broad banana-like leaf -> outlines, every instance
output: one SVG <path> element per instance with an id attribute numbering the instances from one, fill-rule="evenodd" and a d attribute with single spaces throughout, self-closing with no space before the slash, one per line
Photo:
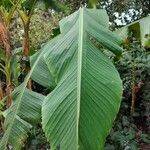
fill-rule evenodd
<path id="1" fill-rule="evenodd" d="M 55 80 L 56 86 L 52 92 L 48 95 L 46 97 L 43 103 L 42 110 L 42 121 L 43 129 L 50 144 L 52 150 L 58 149 L 65 150 L 99 150 L 103 149 L 106 137 L 111 129 L 113 121 L 119 109 L 122 92 L 122 83 L 117 71 L 109 58 L 103 54 L 102 50 L 97 48 L 94 43 L 94 41 L 98 41 L 101 45 L 102 48 L 106 48 L 115 54 L 120 55 L 122 50 L 119 45 L 121 42 L 120 38 L 114 33 L 108 30 L 108 25 L 109 21 L 105 10 L 101 10 L 81 8 L 78 11 L 60 21 L 61 38 L 57 39 L 57 43 L 52 44 L 48 51 L 44 55 L 45 60 L 50 71 Z"/>
<path id="2" fill-rule="evenodd" d="M 128 36 L 129 33 L 132 32 L 134 37 L 136 37 L 140 42 L 141 40 L 141 45 L 145 47 L 146 48 L 150 48 L 150 16 L 143 18 L 128 25 L 116 31 L 123 39 L 124 40 L 126 40 Z"/>
<path id="3" fill-rule="evenodd" d="M 44 52 L 41 57 L 40 54 L 41 56 L 41 51 L 40 51 L 36 53 L 31 57 L 31 67 L 33 66 L 39 56 L 40 56 L 40 60 L 38 61 L 36 66 L 31 75 L 31 78 L 38 83 L 43 86 L 49 88 L 54 88 L 56 84 L 55 85 L 55 81 L 54 81 L 52 76 L 47 66 L 47 63 L 46 65 L 43 55 L 44 57 Z M 45 48 L 46 50 L 49 49 L 49 45 L 46 45 Z"/>
<path id="4" fill-rule="evenodd" d="M 13 95 L 13 99 L 15 99 L 15 100 L 12 105 L 8 110 L 4 112 L 4 116 L 6 117 L 4 124 L 5 130 L 6 130 L 4 135 L 0 143 L 0 150 L 5 150 L 8 144 L 10 144 L 13 148 L 15 150 L 21 149 L 26 138 L 27 138 L 27 134 L 35 123 L 39 122 L 39 121 L 41 117 L 41 109 L 42 101 L 44 97 L 42 95 L 29 90 L 26 87 L 23 93 L 21 93 L 23 89 L 24 84 L 22 84 L 14 91 Z M 21 97 L 21 102 L 20 100 Z"/>
<path id="5" fill-rule="evenodd" d="M 25 80 L 20 86 L 15 89 L 12 95 L 13 100 L 13 104 L 12 105 L 8 110 L 4 112 L 5 120 L 4 124 L 5 132 L 3 137 L 0 142 L 0 150 L 6 150 L 8 145 L 12 146 L 13 150 L 20 150 L 23 146 L 25 141 L 28 136 L 28 132 L 29 132 L 33 125 L 40 122 L 41 116 L 41 109 L 42 103 L 45 97 L 45 96 L 42 95 L 32 91 L 26 88 L 28 82 L 30 78 L 35 79 L 35 81 L 42 85 L 46 85 L 44 86 L 50 88 L 54 87 L 54 83 L 53 78 L 48 71 L 47 67 L 46 69 L 46 63 L 44 63 L 43 58 L 44 53 L 47 52 L 47 48 L 52 46 L 50 45 L 54 43 L 54 42 L 49 43 L 39 52 L 33 56 L 32 56 L 31 60 L 31 64 L 32 68 L 31 70 L 25 79 Z M 44 77 L 46 71 L 46 76 L 50 76 L 48 77 L 50 78 Z"/>
<path id="6" fill-rule="evenodd" d="M 40 113 L 42 101 L 45 97 L 43 95 L 33 92 L 27 89 L 26 86 L 30 78 L 31 78 L 43 86 L 51 88 L 55 88 L 52 93 L 45 98 L 42 110 L 42 118 L 43 128 L 47 137 L 51 144 L 51 148 L 54 149 L 57 147 L 63 149 L 102 149 L 106 137 L 112 125 L 112 123 L 119 108 L 122 89 L 120 78 L 115 68 L 110 60 L 102 53 L 101 49 L 97 49 L 92 41 L 96 40 L 100 42 L 102 47 L 107 48 L 117 55 L 121 55 L 121 49 L 119 45 L 121 42 L 120 38 L 108 30 L 108 17 L 104 10 L 91 10 L 82 8 L 70 16 L 64 19 L 60 22 L 61 34 L 46 45 L 42 51 L 34 55 L 31 59 L 31 64 L 32 68 L 25 80 L 13 93 L 13 99 L 14 101 L 12 105 L 5 113 L 5 133 L 0 143 L 0 150 L 5 150 L 10 143 L 14 150 L 19 150 L 27 137 L 27 134 L 31 128 L 40 118 Z"/>

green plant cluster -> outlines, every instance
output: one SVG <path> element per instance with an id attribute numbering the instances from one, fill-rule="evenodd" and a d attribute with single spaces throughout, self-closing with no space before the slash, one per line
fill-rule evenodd
<path id="1" fill-rule="evenodd" d="M 127 94 L 130 88 L 131 89 L 133 74 L 135 77 L 137 86 L 142 82 L 143 82 L 147 79 L 150 74 L 150 54 L 149 50 L 144 48 L 144 47 L 140 45 L 139 40 L 138 42 L 135 38 L 131 38 L 133 39 L 129 42 L 129 45 L 125 48 L 123 54 L 122 52 L 122 57 L 118 62 L 117 60 L 116 65 L 118 69 L 118 71 L 119 71 L 124 84 L 124 90 Z"/>
<path id="2" fill-rule="evenodd" d="M 136 150 L 141 148 L 144 147 L 142 146 L 147 147 L 150 143 L 149 133 L 146 130 L 141 128 L 135 121 L 135 117 L 133 116 L 129 116 L 127 112 L 129 111 L 128 104 L 125 102 L 123 102 L 121 107 L 122 111 L 120 111 L 117 121 L 116 120 L 115 125 L 109 136 L 107 140 L 107 142 L 105 146 L 105 150 L 120 150 L 124 149 L 131 150 Z M 143 123 L 144 125 L 144 120 L 143 122 L 141 118 L 141 124 Z M 138 119 L 140 119 L 140 114 Z M 137 112 L 136 112 L 137 114 L 139 113 Z"/>
<path id="3" fill-rule="evenodd" d="M 121 105 L 120 111 L 118 115 L 117 119 L 111 132 L 107 140 L 105 147 L 106 150 L 120 150 L 124 149 L 131 150 L 143 149 L 147 149 L 149 144 L 150 144 L 150 136 L 149 138 L 150 130 L 150 96 L 149 90 L 150 78 L 150 54 L 149 49 L 146 49 L 141 46 L 139 40 L 138 42 L 135 38 L 131 37 L 129 45 L 127 46 L 122 55 L 122 57 L 119 61 L 115 62 L 116 66 L 117 67 L 122 79 L 124 88 L 123 101 Z M 132 83 L 133 73 L 134 73 L 137 90 L 136 94 L 135 111 L 132 115 L 130 115 L 130 111 L 132 88 Z"/>

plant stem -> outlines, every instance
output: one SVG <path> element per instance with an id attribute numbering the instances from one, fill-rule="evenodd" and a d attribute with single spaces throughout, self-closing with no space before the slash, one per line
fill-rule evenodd
<path id="1" fill-rule="evenodd" d="M 29 40 L 29 21 L 25 24 L 24 25 L 24 33 L 23 46 L 23 55 L 24 57 L 28 57 L 29 55 L 29 43 L 30 45 Z"/>
<path id="2" fill-rule="evenodd" d="M 30 48 L 29 35 L 29 28 L 30 20 L 25 24 L 24 25 L 24 34 L 23 47 L 22 62 L 22 68 L 25 75 L 27 75 L 27 74 L 30 70 L 30 66 L 28 57 L 29 57 Z M 29 80 L 28 84 L 28 88 L 31 89 L 32 85 L 31 80 Z"/>
<path id="3" fill-rule="evenodd" d="M 132 97 L 131 101 L 130 114 L 132 115 L 134 113 L 135 109 L 136 93 L 137 89 L 136 84 L 136 75 L 135 71 L 136 67 L 135 69 L 135 65 L 133 62 L 132 69 Z"/>
<path id="4" fill-rule="evenodd" d="M 6 59 L 9 59 L 11 55 L 11 47 L 9 34 L 8 27 L 7 28 L 5 21 L 6 23 L 5 17 L 1 11 L 0 12 L 0 39 L 3 43 L 4 48 L 5 48 Z"/>
<path id="5" fill-rule="evenodd" d="M 22 68 L 25 75 L 30 71 L 30 66 L 28 57 L 29 57 L 30 50 L 30 46 L 29 31 L 29 27 L 32 15 L 34 10 L 34 6 L 35 6 L 37 0 L 34 0 L 31 10 L 29 11 L 30 12 L 25 14 L 24 12 L 20 11 L 18 11 L 21 17 L 23 24 L 24 28 L 24 32 L 23 47 L 22 62 Z M 28 83 L 28 88 L 31 89 L 32 89 L 32 84 L 30 79 Z"/>
<path id="6" fill-rule="evenodd" d="M 11 95 L 12 89 L 11 73 L 9 72 L 11 72 L 10 68 L 10 64 L 8 63 L 10 63 L 11 55 L 11 47 L 10 40 L 9 31 L 9 27 L 6 26 L 6 19 L 3 13 L 0 10 L 0 26 L 1 28 L 0 33 L 1 37 L 0 35 L 0 40 L 2 41 L 5 51 L 5 57 L 6 55 L 5 62 L 5 68 L 6 68 L 5 72 L 9 73 L 7 74 L 6 75 L 6 87 L 5 92 L 6 90 L 6 96 L 8 96 L 6 102 L 6 106 L 7 108 L 11 105 L 12 99 L 10 95 Z"/>
<path id="7" fill-rule="evenodd" d="M 98 2 L 98 0 L 89 0 L 90 7 L 94 8 L 95 10 L 96 8 L 96 6 Z"/>
<path id="8" fill-rule="evenodd" d="M 1 80 L 0 82 L 0 100 L 3 99 L 4 95 L 2 85 Z"/>
<path id="9" fill-rule="evenodd" d="M 6 103 L 6 107 L 9 108 L 12 102 L 12 98 L 11 94 L 13 89 L 12 87 L 12 83 L 10 79 L 9 81 L 7 81 L 6 93 L 7 97 Z"/>

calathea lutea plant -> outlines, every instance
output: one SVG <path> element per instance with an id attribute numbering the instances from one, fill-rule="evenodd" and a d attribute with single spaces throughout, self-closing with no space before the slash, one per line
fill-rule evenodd
<path id="1" fill-rule="evenodd" d="M 115 34 L 108 30 L 108 17 L 105 10 L 101 10 L 81 8 L 78 11 L 60 21 L 60 26 L 61 34 L 48 43 L 39 51 L 31 57 L 31 69 L 24 81 L 20 86 L 15 89 L 12 95 L 13 99 L 13 104 L 8 110 L 4 112 L 5 120 L 4 124 L 5 128 L 5 132 L 0 144 L 0 150 L 5 150 L 9 144 L 15 150 L 19 150 L 28 136 L 28 133 L 35 124 L 40 122 L 40 118 L 42 118 L 42 127 L 49 142 L 52 150 L 54 150 L 58 148 L 62 150 L 99 150 L 103 149 L 106 137 L 108 135 L 120 106 L 122 91 L 122 83 L 118 73 L 111 61 L 103 52 L 102 49 L 106 49 L 113 52 L 116 55 L 120 55 L 122 51 L 120 45 L 122 40 Z M 51 93 L 46 96 L 41 95 L 26 88 L 28 82 L 30 78 L 45 87 L 53 89 Z M 98 41 L 102 48 L 98 49 L 93 41 Z"/>

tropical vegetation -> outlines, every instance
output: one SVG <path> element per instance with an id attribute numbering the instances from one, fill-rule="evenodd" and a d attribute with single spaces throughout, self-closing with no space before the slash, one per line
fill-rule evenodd
<path id="1" fill-rule="evenodd" d="M 99 9 L 100 5 L 108 7 L 110 2 L 105 3 L 94 0 L 87 2 L 78 9 L 78 0 L 76 5 L 71 1 L 58 2 L 54 0 L 53 1 L 27 0 L 2 0 L 0 3 L 0 123 L 1 131 L 0 150 L 9 149 L 19 150 L 22 149 L 57 149 L 68 150 L 87 149 L 91 150 L 112 149 L 145 149 L 149 146 L 150 140 L 148 135 L 150 122 L 149 117 L 149 97 L 148 90 L 150 70 L 149 62 L 150 58 L 149 52 L 150 46 L 150 17 L 145 15 L 145 18 L 138 20 L 127 25 L 123 26 L 125 20 L 123 18 L 121 27 L 115 22 L 109 23 L 114 18 L 107 15 L 114 10 Z M 142 123 L 136 126 L 138 118 L 145 120 L 145 125 Z M 38 23 L 41 18 L 43 18 L 42 23 Z M 17 25 L 17 30 L 13 27 Z M 51 19 L 50 23 L 46 20 Z"/>

